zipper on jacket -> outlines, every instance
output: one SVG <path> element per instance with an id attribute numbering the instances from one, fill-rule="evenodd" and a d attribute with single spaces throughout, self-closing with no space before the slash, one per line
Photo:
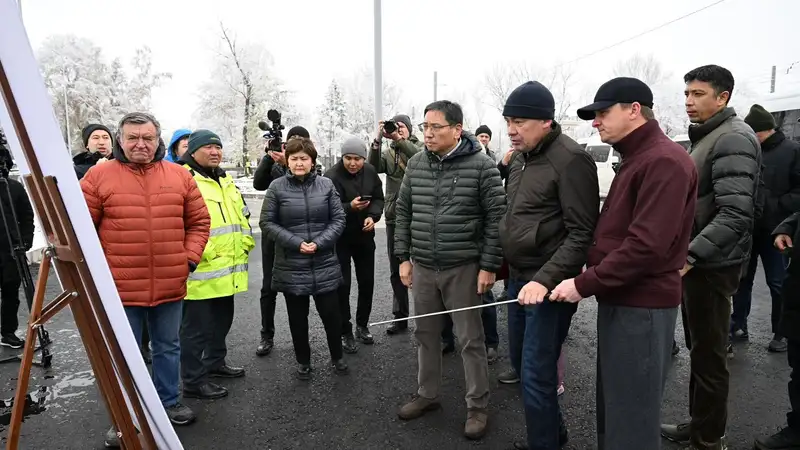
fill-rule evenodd
<path id="1" fill-rule="evenodd" d="M 144 170 L 140 170 L 143 180 L 144 188 L 147 195 L 147 211 L 148 235 L 149 243 L 148 247 L 149 257 L 149 269 L 151 285 L 150 289 L 151 295 L 151 307 L 155 301 L 155 271 L 154 266 L 153 243 L 153 225 L 151 209 L 151 196 L 149 192 L 147 177 Z"/>
<path id="2" fill-rule="evenodd" d="M 218 205 L 221 215 L 222 215 L 223 223 L 227 223 L 227 221 L 222 205 L 222 203 L 218 203 Z M 223 190 L 223 196 L 224 197 L 225 194 Z M 223 198 L 223 202 L 224 202 L 224 198 Z"/>
<path id="3" fill-rule="evenodd" d="M 434 262 L 438 261 L 438 245 L 437 220 L 441 203 L 439 195 L 435 195 L 435 202 L 433 214 L 432 234 L 433 240 L 433 260 Z M 436 174 L 435 187 L 434 192 L 440 192 L 440 186 L 443 170 L 443 164 L 440 160 L 438 164 L 438 169 Z M 433 263 L 437 268 L 438 272 L 438 263 Z"/>
<path id="4" fill-rule="evenodd" d="M 307 242 L 311 243 L 310 211 L 308 196 L 307 187 L 304 180 L 304 183 L 301 187 L 303 191 L 305 203 L 306 214 Z M 316 273 L 315 275 L 314 260 L 315 254 L 310 254 L 310 266 L 312 278 L 312 296 L 316 293 L 317 288 Z M 319 248 L 316 250 L 319 251 Z"/>
<path id="5" fill-rule="evenodd" d="M 454 193 L 457 182 L 459 178 L 458 174 L 456 174 L 453 179 L 450 190 L 448 198 L 448 200 L 452 200 L 454 196 Z"/>

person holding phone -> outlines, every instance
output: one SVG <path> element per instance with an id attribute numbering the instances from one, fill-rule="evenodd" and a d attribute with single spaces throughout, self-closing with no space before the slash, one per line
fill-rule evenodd
<path id="1" fill-rule="evenodd" d="M 341 199 L 346 216 L 345 229 L 336 246 L 336 250 L 342 270 L 343 281 L 338 290 L 339 303 L 342 322 L 342 346 L 345 353 L 354 353 L 358 350 L 356 339 L 367 346 L 375 342 L 367 326 L 372 307 L 374 286 L 375 244 L 375 224 L 380 220 L 384 206 L 384 197 L 382 183 L 375 168 L 369 164 L 365 164 L 367 153 L 366 143 L 357 138 L 350 138 L 343 143 L 341 151 L 342 157 L 339 162 L 326 172 L 325 176 L 331 179 Z M 351 278 L 351 258 L 355 266 L 358 287 L 358 298 L 356 316 L 356 328 L 354 336 L 351 320 L 350 303 Z"/>

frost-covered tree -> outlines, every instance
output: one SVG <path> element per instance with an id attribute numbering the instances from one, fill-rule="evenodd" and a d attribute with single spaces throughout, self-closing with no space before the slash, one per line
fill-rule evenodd
<path id="1" fill-rule="evenodd" d="M 72 35 L 54 35 L 47 38 L 37 52 L 37 59 L 57 117 L 62 127 L 66 140 L 74 151 L 82 150 L 80 131 L 87 123 L 96 122 L 113 127 L 122 115 L 133 110 L 149 110 L 152 91 L 172 75 L 153 71 L 151 52 L 147 47 L 137 49 L 127 69 L 119 58 L 107 62 L 101 49 L 90 40 Z"/>
<path id="2" fill-rule="evenodd" d="M 483 84 L 489 99 L 489 103 L 501 112 L 510 93 L 518 86 L 528 81 L 538 81 L 548 88 L 554 96 L 555 104 L 555 120 L 560 121 L 567 117 L 573 101 L 570 91 L 574 83 L 573 77 L 574 71 L 571 65 L 562 65 L 552 69 L 545 69 L 526 62 L 518 63 L 508 63 L 495 65 L 485 76 Z"/>
<path id="3" fill-rule="evenodd" d="M 264 45 L 253 43 L 239 43 L 233 34 L 220 24 L 220 47 L 213 58 L 211 73 L 207 81 L 200 88 L 198 105 L 193 118 L 198 127 L 212 129 L 219 134 L 225 144 L 225 159 L 249 173 L 251 165 L 263 154 L 264 142 L 261 138 L 263 132 L 257 127 L 258 121 L 265 120 L 269 109 L 275 109 L 282 113 L 282 123 L 287 124 L 297 124 L 299 117 L 291 101 L 291 93 L 284 87 L 274 71 L 274 61 L 272 55 Z"/>
<path id="4" fill-rule="evenodd" d="M 374 77 L 371 69 L 366 67 L 339 81 L 339 87 L 343 91 L 348 127 L 347 131 L 351 134 L 368 140 L 375 135 L 377 123 L 399 113 L 411 114 L 403 109 L 402 98 L 402 92 L 396 85 L 390 82 L 384 82 L 383 89 L 383 109 L 384 117 L 375 118 L 374 103 Z"/>
<path id="5" fill-rule="evenodd" d="M 325 165 L 330 166 L 335 157 L 344 138 L 350 134 L 350 130 L 348 118 L 348 108 L 341 88 L 338 81 L 334 78 L 329 86 L 325 98 L 324 103 L 318 109 L 317 135 L 318 149 Z"/>

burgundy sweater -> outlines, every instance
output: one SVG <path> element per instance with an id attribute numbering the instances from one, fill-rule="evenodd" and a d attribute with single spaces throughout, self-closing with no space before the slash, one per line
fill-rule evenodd
<path id="1" fill-rule="evenodd" d="M 681 303 L 682 287 L 679 272 L 686 262 L 695 209 L 698 178 L 695 164 L 683 147 L 669 139 L 660 129 L 656 120 L 649 120 L 613 146 L 622 156 L 622 163 L 615 177 L 601 212 L 587 258 L 587 271 L 575 278 L 576 289 L 584 297 L 596 296 L 598 302 L 614 305 L 647 308 L 668 308 L 677 306 Z"/>

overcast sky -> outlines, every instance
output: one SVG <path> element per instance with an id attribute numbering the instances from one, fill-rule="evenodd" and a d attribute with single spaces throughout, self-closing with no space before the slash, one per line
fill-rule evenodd
<path id="1" fill-rule="evenodd" d="M 653 53 L 679 82 L 686 70 L 711 62 L 731 69 L 738 83 L 758 95 L 768 92 L 771 65 L 778 66 L 777 92 L 800 91 L 800 61 L 787 76 L 786 69 L 800 58 L 800 30 L 797 25 L 800 9 L 799 0 L 729 0 L 649 34 L 590 57 L 583 56 L 711 4 L 718 0 L 563 0 L 556 2 L 521 0 L 406 0 L 383 3 L 384 79 L 397 84 L 419 110 L 433 99 L 433 71 L 439 71 L 439 98 L 447 98 L 449 90 L 470 92 L 478 87 L 486 71 L 498 62 L 524 60 L 546 67 L 582 58 L 574 65 L 579 82 L 574 89 L 593 93 L 598 85 L 609 78 L 614 62 L 636 53 Z M 174 77 L 154 93 L 154 111 L 167 131 L 191 123 L 198 87 L 206 79 L 219 38 L 220 19 L 242 41 L 264 42 L 275 57 L 276 71 L 293 92 L 298 107 L 308 118 L 321 102 L 332 77 L 348 75 L 362 67 L 373 67 L 373 2 L 369 0 L 328 1 L 322 0 L 265 1 L 221 0 L 23 0 L 23 20 L 35 50 L 51 34 L 70 33 L 90 39 L 102 48 L 108 59 L 118 56 L 128 60 L 137 46 L 150 45 L 154 55 L 154 70 L 171 72 Z M 489 123 L 499 123 L 502 118 L 493 116 Z"/>

